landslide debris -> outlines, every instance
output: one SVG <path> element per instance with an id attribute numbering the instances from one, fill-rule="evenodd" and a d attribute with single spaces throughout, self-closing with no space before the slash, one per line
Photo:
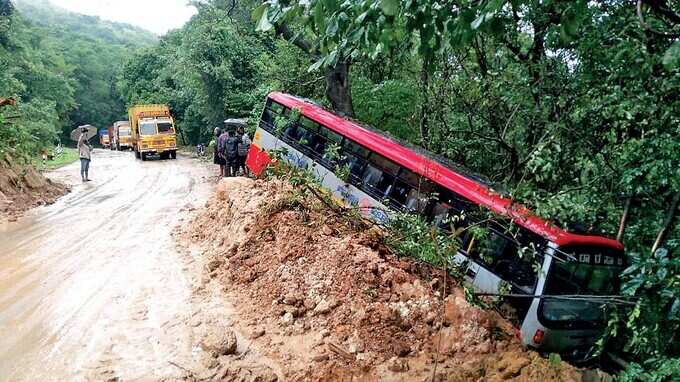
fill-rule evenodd
<path id="1" fill-rule="evenodd" d="M 482 310 L 467 303 L 461 289 L 450 282 L 446 287 L 447 293 L 443 296 L 443 274 L 413 261 L 396 258 L 382 245 L 384 232 L 376 228 L 361 228 L 339 216 L 314 197 L 303 197 L 288 183 L 280 180 L 258 181 L 242 178 L 227 178 L 218 183 L 216 195 L 194 219 L 184 233 L 204 248 L 206 278 L 222 286 L 236 307 L 243 330 L 249 330 L 251 345 L 269 358 L 277 360 L 284 380 L 334 381 L 339 380 L 392 380 L 415 381 L 430 380 L 436 368 L 436 381 L 558 381 L 581 381 L 581 371 L 563 362 L 555 364 L 521 347 L 510 324 L 493 311 Z"/>
<path id="2" fill-rule="evenodd" d="M 52 204 L 69 190 L 66 186 L 53 182 L 42 175 L 31 166 L 25 166 L 17 164 L 7 153 L 4 157 L 0 158 L 0 221 L 3 220 L 15 221 L 24 212 L 36 206 Z"/>

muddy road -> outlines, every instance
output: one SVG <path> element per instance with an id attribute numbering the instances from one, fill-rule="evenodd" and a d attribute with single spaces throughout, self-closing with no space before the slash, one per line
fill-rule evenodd
<path id="1" fill-rule="evenodd" d="M 188 210 L 205 202 L 212 189 L 210 168 L 198 161 L 182 157 L 175 160 L 140 162 L 130 153 L 95 150 L 90 173 L 94 181 L 84 184 L 79 181 L 79 164 L 75 163 L 50 174 L 51 178 L 72 185 L 73 191 L 53 205 L 33 210 L 17 222 L 0 226 L 0 380 L 156 380 L 173 375 L 173 364 L 191 356 L 195 343 L 188 323 L 196 308 L 191 299 L 192 293 L 185 262 L 178 253 L 171 232 Z"/>

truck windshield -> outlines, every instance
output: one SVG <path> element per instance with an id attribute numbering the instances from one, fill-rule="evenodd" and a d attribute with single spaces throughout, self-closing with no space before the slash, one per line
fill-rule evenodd
<path id="1" fill-rule="evenodd" d="M 148 122 L 144 123 L 140 123 L 139 129 L 141 135 L 152 135 L 156 134 L 156 124 L 152 122 Z"/>
<path id="2" fill-rule="evenodd" d="M 120 129 L 119 132 L 119 136 L 129 136 L 130 134 L 130 130 L 128 129 Z"/>
<path id="3" fill-rule="evenodd" d="M 171 122 L 158 122 L 158 132 L 161 133 L 172 133 L 175 131 Z"/>
<path id="4" fill-rule="evenodd" d="M 576 299 L 566 298 L 547 298 L 543 300 L 540 311 L 541 316 L 547 327 L 576 328 L 596 328 L 604 325 L 607 306 L 607 300 L 600 300 L 592 296 L 613 295 L 618 293 L 619 287 L 618 275 L 623 271 L 623 253 L 616 254 L 609 251 L 588 250 L 575 252 L 566 251 L 576 258 L 576 261 L 562 261 L 554 259 L 547 278 L 547 283 L 543 294 L 549 296 L 558 295 L 578 295 L 591 296 Z"/>

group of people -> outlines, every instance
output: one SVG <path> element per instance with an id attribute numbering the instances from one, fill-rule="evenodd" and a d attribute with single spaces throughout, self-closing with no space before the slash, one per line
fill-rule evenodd
<path id="1" fill-rule="evenodd" d="M 230 125 L 226 124 L 224 128 L 215 127 L 215 138 L 214 163 L 220 165 L 220 176 L 225 177 L 230 177 L 239 175 L 248 176 L 248 169 L 246 165 L 246 160 L 251 143 L 251 139 L 245 131 L 244 127 L 240 125 L 235 128 L 230 128 Z M 90 181 L 89 176 L 89 166 L 91 159 L 91 152 L 93 148 L 88 140 L 87 129 L 82 129 L 77 143 L 81 164 L 81 177 L 84 183 Z"/>
<path id="2" fill-rule="evenodd" d="M 220 165 L 220 176 L 225 177 L 230 177 L 239 175 L 248 176 L 248 171 L 246 164 L 246 160 L 251 143 L 251 141 L 243 126 L 239 126 L 234 129 L 225 124 L 224 128 L 215 127 L 215 140 L 214 163 Z"/>

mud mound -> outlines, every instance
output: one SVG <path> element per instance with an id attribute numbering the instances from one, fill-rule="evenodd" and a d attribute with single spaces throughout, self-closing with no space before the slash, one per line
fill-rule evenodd
<path id="1" fill-rule="evenodd" d="M 383 232 L 375 228 L 357 230 L 356 226 L 339 217 L 313 197 L 304 198 L 287 183 L 280 181 L 259 181 L 238 178 L 221 181 L 216 195 L 190 225 L 186 234 L 206 248 L 206 273 L 237 301 L 241 316 L 252 329 L 252 340 L 266 349 L 268 357 L 281 359 L 283 374 L 290 380 L 428 380 L 436 370 L 436 380 L 445 381 L 508 380 L 545 380 L 580 381 L 580 371 L 564 363 L 555 366 L 533 353 L 523 350 L 514 335 L 514 328 L 494 311 L 481 310 L 467 303 L 460 288 L 450 282 L 443 288 L 444 275 L 436 270 L 394 257 L 382 245 Z"/>
<path id="2" fill-rule="evenodd" d="M 9 155 L 5 155 L 5 157 L 0 159 L 0 220 L 6 219 L 10 221 L 16 220 L 24 211 L 40 205 L 52 204 L 60 197 L 65 194 L 68 190 L 66 186 L 55 183 L 45 177 L 30 166 L 21 166 L 16 164 Z"/>

